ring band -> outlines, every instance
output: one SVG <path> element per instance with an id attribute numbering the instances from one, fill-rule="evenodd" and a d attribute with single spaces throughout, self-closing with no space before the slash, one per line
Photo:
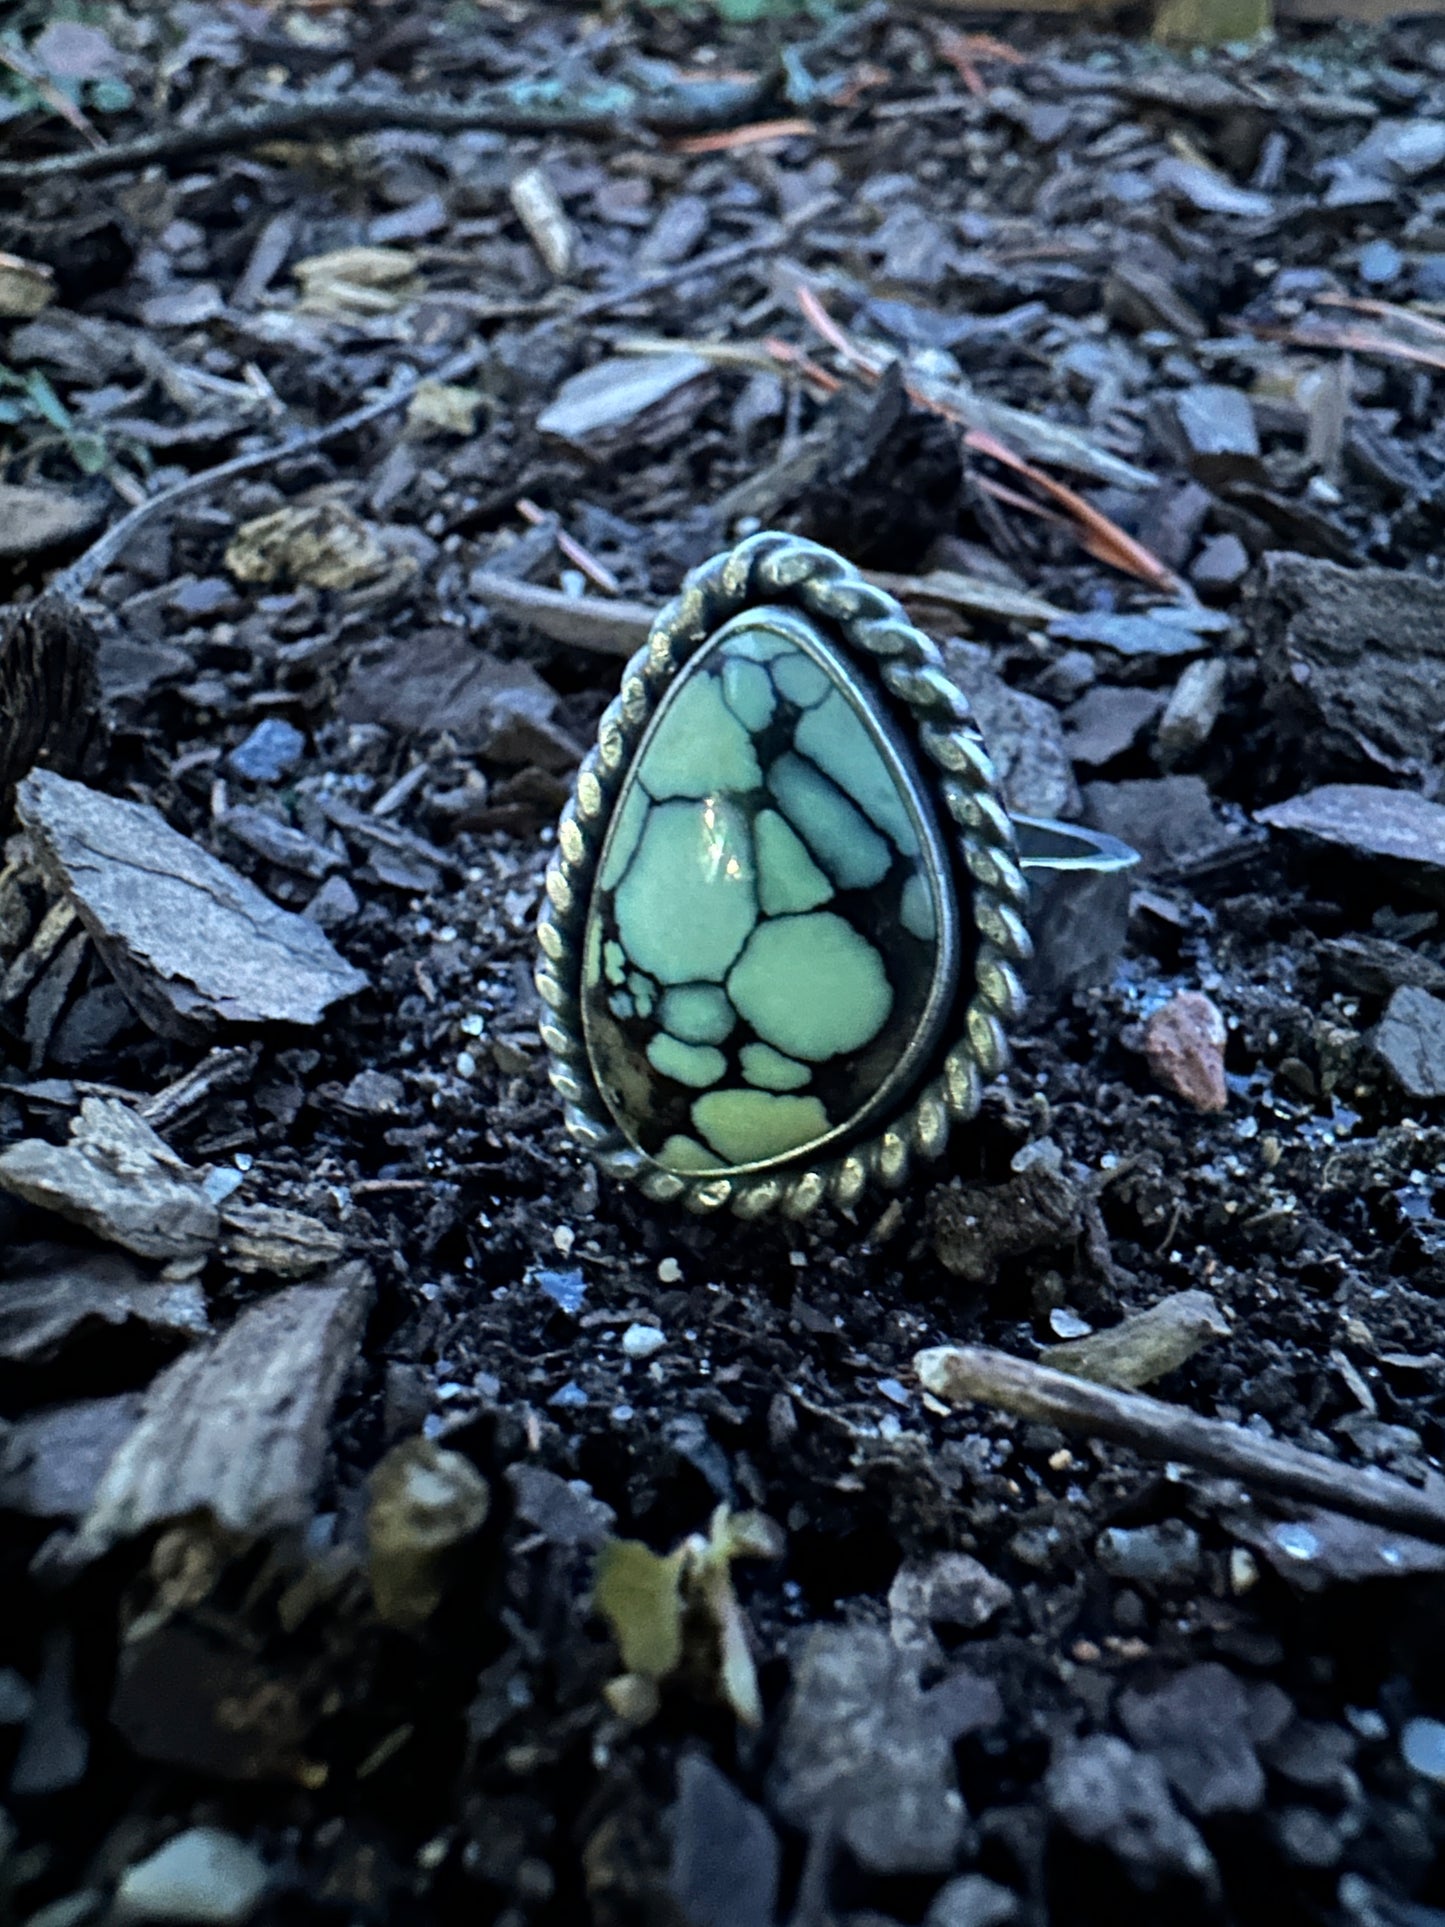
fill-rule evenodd
<path id="1" fill-rule="evenodd" d="M 1007 1026 L 1023 1009 L 1028 869 L 1118 871 L 1136 859 L 1118 840 L 1039 819 L 1011 819 L 966 699 L 944 674 L 939 650 L 892 598 L 832 551 L 799 537 L 764 531 L 693 570 L 626 669 L 560 819 L 538 931 L 542 1033 L 570 1133 L 607 1174 L 637 1183 L 650 1199 L 751 1218 L 854 1205 L 871 1182 L 898 1189 L 917 1159 L 933 1160 L 1008 1062 Z"/>

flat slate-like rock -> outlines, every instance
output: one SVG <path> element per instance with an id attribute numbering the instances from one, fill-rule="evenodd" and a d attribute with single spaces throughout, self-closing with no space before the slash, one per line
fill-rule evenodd
<path id="1" fill-rule="evenodd" d="M 1255 812 L 1255 820 L 1271 828 L 1293 832 L 1346 850 L 1362 859 L 1387 859 L 1417 868 L 1433 891 L 1445 884 L 1445 807 L 1415 792 L 1365 784 L 1326 785 Z"/>
<path id="2" fill-rule="evenodd" d="M 16 798 L 20 816 L 51 884 L 67 892 L 110 969 L 140 1014 L 160 1033 L 189 1039 L 222 1023 L 315 1025 L 330 1005 L 365 988 L 366 978 L 343 959 L 316 924 L 276 905 L 246 879 L 169 826 L 155 809 L 108 796 L 42 769 L 23 781 Z"/>
<path id="3" fill-rule="evenodd" d="M 47 554 L 82 540 L 105 520 L 104 496 L 81 494 L 47 486 L 0 483 L 0 560 Z"/>
<path id="4" fill-rule="evenodd" d="M 1382 1020 L 1369 1039 L 1375 1055 L 1407 1096 L 1425 1100 L 1445 1097 L 1445 1001 L 1416 986 L 1402 986 L 1394 992 Z"/>

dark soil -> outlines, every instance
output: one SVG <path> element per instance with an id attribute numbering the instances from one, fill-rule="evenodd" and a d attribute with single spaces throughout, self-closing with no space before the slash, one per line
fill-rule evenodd
<path id="1" fill-rule="evenodd" d="M 1429 1547 L 1300 1519 L 1225 1482 L 1006 1416 L 924 1402 L 913 1355 L 954 1339 L 1025 1355 L 1194 1287 L 1211 1293 L 1233 1327 L 1152 1392 L 1347 1462 L 1438 1481 L 1445 1448 L 1445 1034 L 1444 859 L 1409 863 L 1264 829 L 1253 812 L 1329 782 L 1440 796 L 1445 750 L 1439 627 L 1411 627 L 1381 572 L 1412 570 L 1410 604 L 1438 599 L 1445 476 L 1436 309 L 1445 284 L 1445 38 L 1432 26 L 1287 38 L 1244 60 L 994 21 L 1007 48 L 959 48 L 949 22 L 872 10 L 835 25 L 719 31 L 667 13 L 583 21 L 525 6 L 286 11 L 216 5 L 108 8 L 80 97 L 110 140 L 315 88 L 447 97 L 580 64 L 655 85 L 645 61 L 783 75 L 745 120 L 807 116 L 815 129 L 693 153 L 678 135 L 393 134 L 279 145 L 0 194 L 0 248 L 54 268 L 55 303 L 0 326 L 0 361 L 46 379 L 70 426 L 16 403 L 0 477 L 122 507 L 106 477 L 134 496 L 353 408 L 393 377 L 473 350 L 466 433 L 398 414 L 186 506 L 143 531 L 83 604 L 98 631 L 105 731 L 52 734 L 52 758 L 99 790 L 147 803 L 286 907 L 311 911 L 371 986 L 308 1029 L 220 1024 L 177 1038 L 137 1015 L 93 941 L 14 979 L 57 893 L 15 821 L 0 873 L 0 1141 L 62 1140 L 85 1097 L 154 1098 L 222 1048 L 240 1056 L 156 1125 L 184 1163 L 325 1225 L 372 1276 L 367 1328 L 337 1401 L 309 1521 L 236 1528 L 204 1500 L 86 1550 L 85 1516 L 154 1376 L 199 1336 L 159 1317 L 76 1321 L 41 1352 L 0 1333 L 3 1652 L 0 1656 L 0 1885 L 17 1920 L 122 1919 L 114 1883 L 183 1827 L 214 1825 L 257 1849 L 271 1875 L 256 1921 L 863 1923 L 1334 1922 L 1399 1927 L 1445 1922 L 1445 1580 Z M 1083 623 L 972 615 L 905 584 L 905 599 L 979 685 L 1015 803 L 1089 815 L 1145 849 L 1126 950 L 1100 986 L 1038 1002 L 980 1116 L 900 1197 L 796 1226 L 679 1217 L 599 1180 L 566 1140 L 539 1036 L 532 936 L 555 819 L 620 665 L 496 613 L 476 573 L 587 591 L 564 537 L 653 607 L 747 517 L 812 536 L 895 578 L 946 568 L 1044 598 Z M 762 1725 L 740 1726 L 698 1664 L 638 1723 L 603 1693 L 621 1666 L 589 1591 L 606 1530 L 666 1552 L 723 1506 L 769 1514 L 787 1550 L 734 1570 L 763 1692 Z M 803 280 L 854 339 L 1075 433 L 1156 479 L 1128 488 L 1015 447 L 1082 492 L 1186 586 L 1166 599 L 1017 502 L 1030 488 L 888 380 L 869 388 L 801 318 Z M 367 1480 L 389 1449 L 424 1433 L 489 1481 L 491 1513 L 446 1564 L 440 1605 L 413 1629 L 382 1624 L 367 1586 Z M 638 337 L 754 348 L 581 447 L 537 426 L 568 377 Z M 376 553 L 341 586 L 243 579 L 225 559 L 242 526 L 290 504 L 348 508 Z M 1205 1115 L 1150 1076 L 1142 1025 L 1179 990 L 1204 991 L 1228 1020 L 1226 1110 Z M 371 300 L 301 311 L 294 265 L 353 245 L 399 250 L 403 279 Z M 95 1247 L 54 1216 L 0 1195 L 0 1294 Z M 1043 1168 L 1052 1208 L 959 1260 L 959 1187 L 1009 1200 Z M 221 1250 L 199 1274 L 212 1333 L 286 1285 Z M 572 259 L 549 272 L 508 191 L 534 165 L 561 198 Z M 0 585 L 21 603 L 82 546 L 82 533 L 0 545 Z M 1190 660 L 1220 663 L 1214 715 L 1171 737 L 1158 720 Z M 754 236 L 747 259 L 575 314 L 640 275 Z M 82 137 L 34 106 L 7 124 L 12 160 L 78 147 Z M 1194 608 L 1186 651 L 1108 625 L 1165 599 Z M 237 747 L 275 720 L 298 732 L 272 772 Z M 842 379 L 835 396 L 764 345 L 774 337 Z M 622 1347 L 636 1325 L 663 1335 L 650 1357 Z"/>

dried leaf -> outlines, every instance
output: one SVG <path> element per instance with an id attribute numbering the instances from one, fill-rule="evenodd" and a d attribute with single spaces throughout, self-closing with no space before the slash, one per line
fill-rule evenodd
<path id="1" fill-rule="evenodd" d="M 641 1541 L 612 1539 L 598 1553 L 593 1597 L 597 1608 L 610 1623 L 626 1671 L 659 1681 L 676 1670 L 682 1659 L 682 1548 L 665 1557 L 654 1553 Z"/>
<path id="2" fill-rule="evenodd" d="M 469 1459 L 426 1438 L 403 1441 L 389 1452 L 371 1476 L 367 1528 L 370 1579 L 378 1614 L 388 1624 L 407 1629 L 419 1628 L 434 1614 L 443 1597 L 450 1555 L 483 1525 L 490 1509 L 490 1487 Z"/>
<path id="3" fill-rule="evenodd" d="M 237 580 L 249 584 L 300 583 L 320 589 L 346 591 L 379 577 L 387 568 L 390 557 L 376 529 L 339 502 L 323 502 L 299 506 L 288 506 L 241 525 L 227 549 L 224 563 Z"/>
<path id="4" fill-rule="evenodd" d="M 0 319 L 32 319 L 55 298 L 55 275 L 49 266 L 32 262 L 8 253 L 0 253 Z"/>
<path id="5" fill-rule="evenodd" d="M 350 319 L 394 312 L 424 293 L 424 284 L 416 272 L 416 257 L 403 250 L 370 246 L 355 246 L 308 258 L 295 264 L 293 271 L 303 290 L 299 306 L 303 312 Z"/>
<path id="6" fill-rule="evenodd" d="M 594 1596 L 597 1607 L 611 1623 L 627 1672 L 656 1682 L 688 1665 L 712 1683 L 743 1724 L 757 1725 L 763 1713 L 745 1620 L 732 1587 L 730 1566 L 738 1558 L 776 1558 L 782 1553 L 782 1535 L 774 1523 L 758 1513 L 733 1514 L 723 1505 L 714 1513 L 707 1536 L 692 1534 L 668 1556 L 657 1555 L 638 1541 L 610 1540 L 598 1555 Z"/>

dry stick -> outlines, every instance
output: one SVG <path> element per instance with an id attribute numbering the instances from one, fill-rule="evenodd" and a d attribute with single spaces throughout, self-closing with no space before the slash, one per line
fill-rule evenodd
<path id="1" fill-rule="evenodd" d="M 468 577 L 470 590 L 494 613 L 532 628 L 549 639 L 602 654 L 628 658 L 646 643 L 657 611 L 651 606 L 633 601 L 574 596 L 494 572 L 476 570 Z"/>
<path id="2" fill-rule="evenodd" d="M 138 504 L 50 582 L 47 593 L 73 600 L 84 594 L 97 577 L 116 560 L 140 527 L 167 510 L 235 478 L 263 469 L 295 454 L 308 452 L 370 424 L 408 402 L 423 379 L 452 382 L 475 369 L 483 351 L 474 347 L 459 354 L 428 375 L 409 375 L 375 400 L 334 421 L 204 470 Z"/>
<path id="3" fill-rule="evenodd" d="M 540 100 L 528 107 L 506 90 L 469 102 L 328 98 L 287 102 L 220 115 L 194 127 L 174 127 L 98 149 L 50 156 L 33 161 L 0 163 L 0 187 L 31 187 L 54 177 L 89 178 L 164 162 L 185 161 L 292 137 L 310 142 L 323 137 L 348 138 L 367 133 L 400 129 L 446 134 L 483 129 L 505 133 L 566 133 L 636 137 L 642 129 L 675 130 L 697 125 L 700 120 L 726 121 L 754 107 L 766 84 L 759 79 L 724 94 L 710 87 L 707 101 L 688 101 L 680 94 L 638 98 L 632 111 Z"/>
<path id="4" fill-rule="evenodd" d="M 837 195 L 829 192 L 808 201 L 759 233 L 716 248 L 669 267 L 644 274 L 618 288 L 588 296 L 550 319 L 549 325 L 589 319 L 647 295 L 738 264 L 791 238 L 793 234 L 836 204 Z"/>
<path id="5" fill-rule="evenodd" d="M 1286 1499 L 1309 1503 L 1437 1544 L 1445 1544 L 1445 1497 L 1381 1473 L 1361 1470 L 1218 1419 L 1209 1419 L 1154 1398 L 1093 1383 L 987 1348 L 946 1346 L 919 1353 L 913 1363 L 926 1390 L 952 1403 L 977 1402 L 1126 1446 L 1146 1457 L 1195 1464 Z"/>

